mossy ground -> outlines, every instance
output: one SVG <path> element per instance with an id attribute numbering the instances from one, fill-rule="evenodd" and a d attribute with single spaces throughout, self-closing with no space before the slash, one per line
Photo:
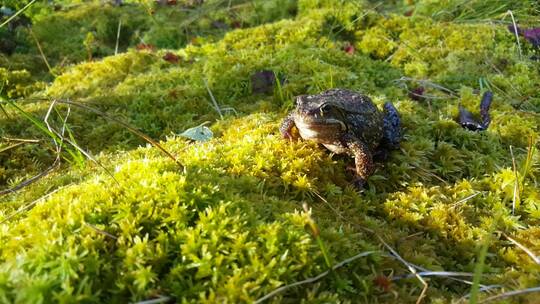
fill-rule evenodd
<path id="1" fill-rule="evenodd" d="M 378 235 L 409 262 L 434 271 L 474 272 L 482 245 L 488 248 L 480 284 L 501 285 L 480 296 L 540 285 L 540 267 L 505 236 L 515 239 L 537 254 L 540 250 L 539 131 L 540 107 L 538 51 L 521 39 L 520 48 L 506 27 L 510 19 L 501 9 L 511 9 L 524 27 L 540 15 L 533 1 L 512 5 L 493 0 L 493 10 L 486 9 L 484 0 L 455 7 L 459 1 L 386 2 L 274 0 L 270 1 L 206 1 L 202 6 L 180 0 L 176 6 L 159 7 L 146 3 L 116 7 L 95 3 L 79 4 L 34 15 L 32 30 L 52 68 L 49 72 L 28 29 L 18 28 L 2 37 L 19 40 L 19 49 L 2 59 L 3 98 L 15 101 L 26 113 L 42 120 L 54 98 L 76 101 L 128 123 L 156 139 L 184 165 L 184 169 L 154 147 L 148 146 L 124 127 L 97 114 L 72 106 L 66 123 L 77 144 L 94 155 L 101 165 L 77 159 L 76 152 L 62 154 L 63 165 L 33 184 L 0 199 L 0 303 L 134 302 L 166 295 L 174 302 L 252 302 L 277 288 L 318 275 L 329 268 L 310 226 L 315 221 L 332 264 L 372 249 L 381 252 L 354 261 L 316 282 L 290 289 L 271 298 L 269 302 L 341 303 L 413 303 L 423 288 L 415 278 L 399 279 L 410 272 L 405 265 L 389 256 Z M 283 140 L 278 131 L 279 122 L 293 105 L 293 96 L 316 93 L 334 86 L 367 92 L 379 106 L 391 99 L 402 115 L 405 138 L 400 149 L 379 165 L 362 194 L 350 186 L 349 158 L 335 155 L 310 142 Z M 7 189 L 45 170 L 56 158 L 53 140 L 5 101 L 0 116 L 0 186 Z M 462 128 L 455 120 L 459 103 L 478 114 L 479 100 L 486 89 L 495 92 L 489 130 L 475 133 Z M 443 303 L 460 300 L 472 290 L 468 283 L 429 277 L 426 302 Z M 270 94 L 252 93 L 250 76 L 262 70 L 272 70 L 287 80 Z M 177 134 L 208 121 L 215 137 L 207 142 L 191 142 Z M 57 104 L 49 122 L 59 130 L 69 108 L 64 104 Z M 427 99 L 420 101 L 409 98 L 409 90 L 425 85 Z M 114 55 L 119 20 L 123 24 L 118 55 Z M 520 296 L 522 303 L 534 303 L 537 295 Z M 135 48 L 140 42 L 153 45 L 156 50 Z M 179 58 L 178 63 L 163 59 L 170 52 Z M 208 93 L 209 89 L 221 110 L 217 111 Z M 21 144 L 12 138 L 40 140 Z M 449 91 L 437 90 L 432 84 L 439 84 Z"/>

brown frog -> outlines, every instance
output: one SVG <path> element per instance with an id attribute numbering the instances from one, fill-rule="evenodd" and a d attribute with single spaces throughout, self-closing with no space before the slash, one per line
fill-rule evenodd
<path id="1" fill-rule="evenodd" d="M 283 137 L 293 139 L 292 128 L 296 126 L 302 139 L 314 141 L 323 145 L 331 151 L 338 154 L 347 153 L 355 158 L 355 186 L 362 189 L 367 179 L 374 172 L 373 156 L 382 152 L 398 148 L 401 137 L 400 117 L 395 107 L 389 102 L 385 103 L 384 110 L 380 111 L 368 96 L 345 89 L 331 89 L 316 95 L 304 95 L 296 97 L 296 107 L 283 122 L 280 128 Z"/>

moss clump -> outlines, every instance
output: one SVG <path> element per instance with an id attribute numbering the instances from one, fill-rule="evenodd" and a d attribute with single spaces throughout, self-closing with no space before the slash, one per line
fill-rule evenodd
<path id="1" fill-rule="evenodd" d="M 317 184 L 330 182 L 318 178 L 334 171 L 331 159 L 321 151 L 313 154 L 313 145 L 298 143 L 294 148 L 269 132 L 275 129 L 274 117 L 256 116 L 244 120 L 230 122 L 233 126 L 218 139 L 206 144 L 188 145 L 181 139 L 170 140 L 165 146 L 179 155 L 187 165 L 187 175 L 182 174 L 174 163 L 146 148 L 122 155 L 116 163 L 114 177 L 120 184 L 111 188 L 102 186 L 112 182 L 111 177 L 97 176 L 75 187 L 69 187 L 34 208 L 31 216 L 13 220 L 0 237 L 4 245 L 0 251 L 3 273 L 13 273 L 5 282 L 4 299 L 23 302 L 50 299 L 69 301 L 140 300 L 167 291 L 179 300 L 213 301 L 217 300 L 244 301 L 264 295 L 284 281 L 293 281 L 302 276 L 316 274 L 322 270 L 318 248 L 304 227 L 308 219 L 305 213 L 298 212 L 299 205 L 293 199 L 314 190 Z M 343 238 L 337 238 L 328 244 L 343 254 L 354 248 Z M 31 221 L 42 228 L 32 233 L 32 238 L 19 239 L 13 237 L 24 232 Z M 291 152 L 295 150 L 302 151 L 304 157 L 300 160 Z M 44 289 L 36 291 L 36 276 Z M 13 256 L 13 250 L 25 248 L 24 252 Z M 331 236 L 337 232 L 326 231 L 323 235 Z M 259 150 L 258 155 L 253 155 L 252 148 Z M 70 250 L 75 244 L 79 244 L 78 249 Z M 105 257 L 110 263 L 100 263 Z M 46 259 L 33 259 L 39 255 Z M 48 276 L 53 272 L 61 276 Z"/>
<path id="2" fill-rule="evenodd" d="M 142 12 L 132 23 L 146 28 L 139 35 L 156 48 L 136 49 L 132 41 L 124 43 L 121 54 L 65 67 L 52 67 L 58 74 L 44 90 L 23 76 L 23 87 L 10 86 L 11 97 L 32 95 L 18 105 L 33 117 L 43 118 L 51 103 L 38 98 L 74 100 L 129 123 L 157 139 L 186 166 L 184 171 L 153 147 L 138 147 L 144 141 L 104 117 L 72 107 L 67 123 L 77 144 L 94 154 L 109 174 L 92 162 L 67 164 L 22 191 L 2 197 L 0 220 L 0 302 L 133 302 L 166 295 L 177 302 L 251 302 L 278 288 L 327 271 L 327 264 L 308 224 L 316 222 L 331 262 L 337 262 L 367 250 L 386 250 L 376 235 L 382 236 L 405 260 L 431 270 L 473 272 L 486 235 L 491 234 L 481 284 L 500 284 L 505 291 L 539 285 L 538 266 L 502 234 L 509 235 L 535 252 L 540 252 L 537 227 L 540 222 L 538 129 L 540 96 L 534 84 L 540 79 L 532 48 L 524 47 L 520 56 L 513 36 L 500 24 L 445 22 L 420 10 L 411 17 L 396 14 L 408 10 L 408 4 L 388 4 L 372 9 L 370 3 L 302 0 L 255 2 L 270 12 L 259 17 L 253 8 L 235 0 L 230 10 L 213 0 L 193 9 L 202 17 L 185 26 L 188 31 L 180 34 L 173 20 L 186 12 L 159 6 L 152 18 L 147 7 L 132 5 L 123 8 L 103 7 L 112 16 Z M 391 99 L 401 113 L 405 137 L 400 149 L 380 164 L 361 195 L 352 189 L 347 168 L 351 159 L 332 155 L 311 142 L 281 140 L 277 128 L 295 95 L 316 93 L 331 87 L 344 87 L 368 93 L 379 106 Z M 357 260 L 316 282 L 278 294 L 272 301 L 395 303 L 394 292 L 401 302 L 415 302 L 419 293 L 417 282 L 402 278 L 410 273 L 401 263 L 381 253 Z M 11 147 L 2 142 L 0 183 L 5 189 L 44 169 L 55 158 L 53 142 L 10 106 L 5 107 L 9 116 L 0 116 L 0 137 L 40 139 L 39 143 Z M 76 33 L 79 61 L 88 56 L 81 41 L 91 31 L 95 43 L 86 42 L 90 49 L 103 42 L 116 23 L 92 24 L 87 18 L 77 21 L 69 16 L 95 16 L 96 4 L 84 4 L 40 20 L 60 24 L 80 22 L 86 28 L 105 27 Z M 478 114 L 480 97 L 486 89 L 494 92 L 489 130 L 477 133 L 465 130 L 455 121 L 459 104 Z M 455 301 L 470 292 L 470 285 L 435 277 L 429 281 L 428 300 L 437 304 Z M 252 93 L 250 76 L 262 70 L 271 70 L 285 79 L 282 85 L 264 94 Z M 190 142 L 176 134 L 210 120 L 214 138 L 207 143 Z M 68 107 L 58 104 L 49 122 L 60 129 Z M 422 85 L 426 93 L 412 101 L 408 91 Z M 242 28 L 233 29 L 233 21 L 242 20 Z M 222 28 L 210 29 L 216 19 Z M 69 153 L 63 153 L 62 158 L 72 162 Z M 27 203 L 53 192 L 34 204 Z M 215 12 L 203 10 L 217 4 Z M 208 92 L 215 96 L 218 112 Z M 69 40 L 57 47 L 73 45 Z M 6 76 L 17 74 L 6 68 Z M 312 212 L 302 210 L 305 202 Z M 178 57 L 177 63 L 165 58 Z"/>

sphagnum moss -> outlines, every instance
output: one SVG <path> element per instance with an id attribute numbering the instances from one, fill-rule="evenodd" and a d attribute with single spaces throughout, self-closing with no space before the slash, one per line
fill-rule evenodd
<path id="1" fill-rule="evenodd" d="M 260 20 L 243 7 L 245 24 L 254 27 L 217 32 L 177 50 L 129 51 L 118 55 L 69 67 L 58 67 L 60 75 L 38 95 L 78 100 L 124 120 L 156 138 L 186 166 L 185 172 L 154 148 L 135 148 L 141 141 L 97 115 L 73 110 L 69 121 L 80 145 L 99 155 L 98 159 L 111 170 L 119 185 L 89 162 L 85 169 L 67 166 L 19 192 L 3 198 L 0 208 L 0 302 L 127 302 L 167 296 L 178 302 L 251 302 L 281 286 L 316 276 L 328 269 L 324 257 L 306 225 L 313 219 L 332 261 L 340 261 L 366 250 L 385 250 L 374 234 L 380 235 L 407 261 L 430 270 L 474 272 L 484 234 L 496 228 L 488 246 L 480 284 L 499 284 L 506 290 L 539 286 L 538 266 L 520 249 L 501 236 L 501 231 L 538 253 L 539 193 L 537 187 L 540 158 L 538 150 L 538 90 L 534 87 L 540 75 L 534 61 L 528 59 L 535 51 L 523 44 L 524 58 L 520 58 L 514 38 L 502 24 L 439 22 L 429 16 L 422 0 L 413 18 L 384 13 L 408 9 L 386 5 L 373 9 L 353 1 L 301 1 L 286 14 L 280 8 L 288 7 L 284 1 L 269 1 L 266 8 L 274 17 Z M 400 149 L 379 165 L 362 195 L 354 192 L 346 168 L 351 163 L 309 142 L 281 140 L 276 129 L 294 95 L 316 93 L 334 86 L 350 88 L 370 94 L 379 106 L 391 98 L 402 115 L 405 137 Z M 339 302 L 415 302 L 420 292 L 416 281 L 402 280 L 382 284 L 409 272 L 402 264 L 382 254 L 357 260 L 319 281 L 279 294 L 270 301 Z M 45 147 L 23 145 L 0 156 L 7 179 L 23 178 L 47 162 Z M 462 129 L 456 121 L 458 102 L 477 114 L 482 91 L 493 90 L 492 123 L 486 132 L 476 133 Z M 445 303 L 463 297 L 471 288 L 462 282 L 433 278 L 429 282 L 426 302 Z M 251 93 L 249 78 L 254 72 L 269 69 L 287 78 L 277 96 Z M 35 138 L 39 136 L 11 111 L 9 117 L 0 116 L 1 136 Z M 211 126 L 216 138 L 206 143 L 192 143 L 174 135 L 206 121 L 217 121 Z M 410 86 L 423 79 L 439 84 L 455 94 L 429 87 L 423 101 L 411 100 L 398 79 L 407 75 Z M 92 16 L 90 6 L 81 6 L 39 21 L 61 23 L 78 14 Z M 158 32 L 157 27 L 146 32 L 147 39 L 178 45 L 156 45 L 175 48 L 186 42 L 168 40 L 175 32 Z M 25 110 L 40 118 L 48 108 L 47 102 L 24 103 Z M 232 109 L 220 120 L 208 95 L 205 80 L 219 107 Z M 28 210 L 3 220 L 39 197 L 53 192 Z M 139 7 L 122 8 L 121 12 L 107 6 L 108 14 L 133 14 Z M 23 96 L 40 87 L 26 81 L 20 88 Z M 177 64 L 162 59 L 168 51 L 180 57 Z M 145 28 L 153 26 L 150 15 L 139 15 Z M 210 14 L 229 22 L 225 9 Z M 171 22 L 164 7 L 158 17 Z M 341 49 L 348 43 L 356 47 L 353 53 Z M 310 216 L 301 209 L 304 202 L 312 208 Z M 195 28 L 204 29 L 209 20 L 201 20 Z M 107 33 L 113 22 L 95 33 Z M 513 168 L 510 145 L 514 154 L 517 172 Z M 512 215 L 517 190 L 520 198 Z M 495 214 L 502 214 L 494 225 Z M 461 18 L 467 14 L 454 11 Z"/>

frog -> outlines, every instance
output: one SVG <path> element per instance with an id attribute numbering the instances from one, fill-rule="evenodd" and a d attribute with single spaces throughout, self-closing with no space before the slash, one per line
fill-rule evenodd
<path id="1" fill-rule="evenodd" d="M 294 140 L 300 137 L 304 140 L 309 140 L 321 144 L 335 154 L 344 154 L 354 157 L 355 165 L 353 169 L 354 177 L 353 183 L 357 189 L 363 190 L 368 179 L 375 171 L 374 156 L 387 156 L 389 151 L 398 149 L 402 138 L 401 121 L 399 112 L 391 102 L 384 103 L 383 110 L 379 109 L 369 96 L 349 89 L 336 88 L 327 90 L 315 95 L 300 95 L 295 98 L 295 107 L 281 123 L 280 132 L 283 138 Z M 292 132 L 295 127 L 299 132 Z"/>

